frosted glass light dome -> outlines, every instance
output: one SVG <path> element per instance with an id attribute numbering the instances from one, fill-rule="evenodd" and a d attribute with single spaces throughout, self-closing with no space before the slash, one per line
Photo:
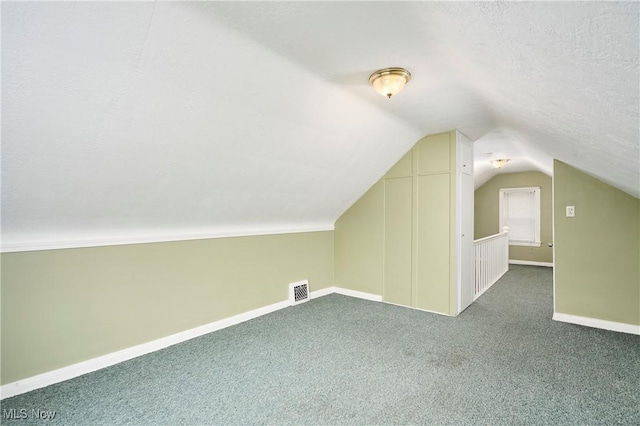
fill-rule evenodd
<path id="1" fill-rule="evenodd" d="M 501 168 L 509 162 L 509 159 L 496 159 L 494 160 L 490 160 L 490 162 L 493 166 L 493 167 L 497 169 Z"/>
<path id="2" fill-rule="evenodd" d="M 387 68 L 375 72 L 369 77 L 370 82 L 378 93 L 389 98 L 401 91 L 411 78 L 411 74 L 408 70 L 401 68 Z"/>

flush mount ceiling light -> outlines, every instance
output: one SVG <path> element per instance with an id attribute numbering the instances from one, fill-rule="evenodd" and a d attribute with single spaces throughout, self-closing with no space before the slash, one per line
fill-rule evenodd
<path id="1" fill-rule="evenodd" d="M 494 168 L 498 169 L 503 167 L 508 161 L 509 163 L 509 159 L 498 159 L 494 160 L 490 160 L 491 165 L 492 164 Z"/>
<path id="2" fill-rule="evenodd" d="M 372 74 L 369 79 L 375 90 L 380 94 L 389 98 L 399 92 L 411 78 L 411 74 L 407 69 L 397 68 L 388 68 L 377 71 Z"/>

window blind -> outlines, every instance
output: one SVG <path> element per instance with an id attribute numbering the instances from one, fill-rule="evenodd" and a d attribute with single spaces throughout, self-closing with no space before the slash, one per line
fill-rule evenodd
<path id="1" fill-rule="evenodd" d="M 540 246 L 540 227 L 539 188 L 510 188 L 500 190 L 501 200 L 501 214 L 500 227 L 509 226 L 509 242 L 513 245 L 529 245 Z"/>

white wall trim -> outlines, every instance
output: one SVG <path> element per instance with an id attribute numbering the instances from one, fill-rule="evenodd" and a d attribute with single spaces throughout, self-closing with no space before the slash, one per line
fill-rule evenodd
<path id="1" fill-rule="evenodd" d="M 35 376 L 4 385 L 0 389 L 0 399 L 6 398 L 27 392 L 67 380 L 104 368 L 168 347 L 212 332 L 256 318 L 290 306 L 290 301 L 286 300 L 194 328 L 145 343 L 108 354 Z"/>
<path id="2" fill-rule="evenodd" d="M 377 295 L 369 293 L 353 290 L 338 287 L 334 287 L 334 293 L 357 298 L 378 302 L 382 302 L 382 295 Z"/>
<path id="3" fill-rule="evenodd" d="M 330 231 L 334 230 L 334 224 L 319 224 L 317 225 L 254 229 L 237 230 L 219 230 L 208 232 L 189 234 L 134 236 L 125 236 L 110 238 L 57 240 L 45 241 L 3 242 L 0 252 L 4 253 L 63 249 L 95 247 L 138 244 L 183 241 L 224 238 L 268 235 Z"/>
<path id="4" fill-rule="evenodd" d="M 616 322 L 593 318 L 577 316 L 554 312 L 553 316 L 553 320 L 568 323 L 586 326 L 596 328 L 620 332 L 632 334 L 640 335 L 640 325 L 636 325 Z"/>
<path id="5" fill-rule="evenodd" d="M 539 262 L 533 261 L 519 260 L 515 260 L 509 259 L 509 264 L 521 265 L 538 266 L 548 267 L 552 267 L 554 266 L 552 262 Z"/>
<path id="6" fill-rule="evenodd" d="M 335 291 L 334 292 L 335 287 L 329 287 L 319 290 L 311 291 L 309 294 L 310 299 L 313 299 L 325 296 L 334 293 Z"/>
<path id="7" fill-rule="evenodd" d="M 439 312 L 411 306 L 402 304 L 384 301 L 382 301 L 386 304 L 401 307 L 433 314 L 451 317 L 456 317 L 460 314 L 453 315 L 446 313 Z"/>
<path id="8" fill-rule="evenodd" d="M 132 347 L 128 348 L 55 370 L 7 384 L 0 387 L 0 399 L 4 399 L 74 378 L 104 368 L 201 336 L 228 327 L 265 315 L 290 306 L 290 300 L 279 302 L 181 332 Z M 334 293 L 375 301 L 382 301 L 382 296 L 335 287 L 328 287 L 323 289 L 310 292 L 310 298 L 314 299 Z"/>

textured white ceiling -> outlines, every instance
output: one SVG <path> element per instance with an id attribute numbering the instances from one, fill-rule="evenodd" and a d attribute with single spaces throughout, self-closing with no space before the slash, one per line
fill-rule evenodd
<path id="1" fill-rule="evenodd" d="M 35 3 L 2 3 L 2 246 L 54 241 L 210 235 L 327 227 L 423 135 L 457 128 L 476 141 L 475 148 L 478 183 L 493 176 L 486 160 L 499 155 L 513 158 L 503 171 L 540 170 L 550 174 L 552 158 L 559 158 L 637 197 L 640 193 L 639 52 L 638 3 L 483 3 L 387 2 Z M 404 66 L 414 75 L 404 91 L 389 101 L 375 93 L 366 81 L 371 72 L 387 66 Z"/>

